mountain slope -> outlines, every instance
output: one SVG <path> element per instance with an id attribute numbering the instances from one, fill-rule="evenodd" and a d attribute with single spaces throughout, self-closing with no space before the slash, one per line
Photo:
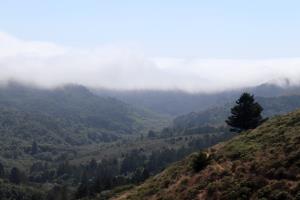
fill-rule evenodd
<path id="1" fill-rule="evenodd" d="M 90 152 L 98 151 L 100 146 L 112 143 L 130 137 L 138 137 L 149 130 L 162 127 L 169 121 L 156 114 L 149 111 L 135 108 L 114 98 L 105 97 L 98 97 L 82 86 L 75 86 L 71 85 L 55 89 L 42 89 L 13 83 L 6 86 L 0 87 L 0 161 L 8 170 L 12 167 L 17 167 L 27 172 L 35 162 L 46 162 L 54 164 L 73 159 L 80 159 L 83 157 L 89 157 Z M 33 152 L 32 147 L 35 142 L 38 145 L 37 152 Z"/>
<path id="2" fill-rule="evenodd" d="M 100 97 L 93 94 L 88 90 L 81 86 L 67 86 L 51 90 L 28 87 L 16 84 L 0 88 L 0 128 L 6 137 L 14 135 L 20 139 L 39 140 L 54 141 L 54 143 L 81 144 L 87 144 L 93 142 L 110 141 L 123 134 L 131 134 L 140 133 L 156 126 L 165 123 L 164 119 L 157 115 L 148 111 L 135 108 L 116 99 L 107 97 Z M 45 139 L 43 136 L 51 137 Z"/>
<path id="3" fill-rule="evenodd" d="M 168 168 L 160 174 L 148 180 L 143 184 L 123 194 L 115 199 L 176 199 L 180 200 L 187 199 L 266 199 L 300 199 L 300 136 L 299 132 L 300 128 L 300 110 L 286 115 L 274 117 L 266 122 L 256 129 L 251 131 L 245 132 L 225 143 L 212 147 L 206 151 L 209 156 L 209 164 L 202 170 L 195 173 L 191 166 L 197 154 L 196 153 Z"/>

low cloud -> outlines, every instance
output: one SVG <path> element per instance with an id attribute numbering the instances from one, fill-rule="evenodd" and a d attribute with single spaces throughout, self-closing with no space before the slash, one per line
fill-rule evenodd
<path id="1" fill-rule="evenodd" d="M 7 34 L 0 32 L 0 81 L 4 82 L 10 80 L 14 80 L 29 83 L 37 84 L 44 87 L 54 87 L 64 84 L 73 83 L 80 84 L 91 87 L 98 87 L 116 89 L 177 89 L 191 91 L 197 91 L 208 92 L 252 86 L 267 82 L 274 82 L 280 84 L 285 80 L 289 78 L 290 84 L 298 85 L 300 81 L 300 58 L 269 59 L 259 60 L 204 59 L 195 58 L 191 59 L 177 58 L 149 57 L 137 50 L 133 49 L 107 45 L 91 49 L 82 49 L 63 46 L 47 42 L 28 41 L 22 40 Z"/>

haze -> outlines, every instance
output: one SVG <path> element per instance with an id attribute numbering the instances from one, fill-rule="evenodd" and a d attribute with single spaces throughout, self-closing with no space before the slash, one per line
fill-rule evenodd
<path id="1" fill-rule="evenodd" d="M 1 2 L 0 11 L 0 61 L 0 81 L 16 80 L 27 83 L 32 83 L 47 87 L 53 87 L 63 84 L 74 83 L 92 87 L 97 87 L 115 89 L 177 89 L 195 92 L 212 92 L 258 85 L 267 82 L 298 85 L 300 81 L 300 61 L 299 54 L 300 14 L 296 8 L 300 6 L 297 1 L 254 1 L 243 3 L 236 1 L 230 1 L 215 3 L 192 1 L 185 2 L 179 1 L 157 1 L 145 2 L 131 0 L 126 2 L 120 1 L 87 1 L 83 2 L 65 1 L 29 1 L 23 2 L 17 1 Z"/>

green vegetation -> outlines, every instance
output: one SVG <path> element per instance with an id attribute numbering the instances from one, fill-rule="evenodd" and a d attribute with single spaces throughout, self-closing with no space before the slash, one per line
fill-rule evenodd
<path id="1" fill-rule="evenodd" d="M 232 131 L 235 132 L 239 132 L 247 130 L 256 128 L 258 126 L 264 121 L 261 115 L 261 113 L 263 110 L 259 103 L 255 102 L 254 97 L 255 96 L 248 94 L 250 93 L 243 93 L 240 97 L 236 102 L 236 104 L 231 110 L 231 114 L 226 121 L 226 123 L 230 126 Z"/>
<path id="2" fill-rule="evenodd" d="M 128 141 L 132 142 L 152 129 L 156 131 L 168 123 L 168 119 L 146 110 L 134 108 L 118 100 L 111 98 L 98 97 L 82 86 L 67 86 L 50 90 L 24 86 L 12 82 L 8 86 L 0 87 L 0 178 L 3 182 L 3 194 L 15 193 L 17 196 L 11 195 L 11 199 L 19 199 L 18 194 L 25 191 L 29 194 L 23 199 L 34 199 L 29 195 L 35 191 L 30 188 L 41 187 L 38 196 L 42 195 L 41 199 L 54 193 L 61 194 L 62 199 L 66 200 L 65 196 L 72 195 L 83 179 L 83 175 L 93 157 L 97 158 L 97 165 L 111 168 L 112 172 L 100 171 L 96 174 L 109 174 L 109 183 L 119 172 L 119 167 L 123 161 L 122 156 L 131 150 L 126 148 Z M 101 149 L 106 149 L 110 151 L 114 149 L 119 149 L 118 153 L 112 155 L 104 160 L 105 154 Z M 145 172 L 136 171 L 136 179 L 140 181 L 141 177 Z M 111 167 L 113 160 L 117 160 L 117 169 Z M 105 186 L 110 184 L 109 189 L 118 184 L 101 183 Z M 126 183 L 131 182 L 131 178 L 126 178 Z M 95 154 L 98 150 L 100 153 Z"/>
<path id="3" fill-rule="evenodd" d="M 26 186 L 22 185 L 22 186 L 9 183 L 1 179 L 0 180 L 0 199 L 6 200 L 12 200 L 16 199 L 25 200 L 46 200 L 44 197 L 43 193 L 43 189 L 35 187 L 30 186 Z"/>
<path id="4" fill-rule="evenodd" d="M 169 164 L 181 159 L 191 153 L 210 146 L 231 137 L 231 133 L 225 131 L 219 132 L 219 128 L 203 130 L 200 135 L 196 132 L 188 134 L 178 134 L 173 130 L 167 128 L 161 129 L 166 126 L 168 119 L 146 110 L 135 108 L 115 99 L 95 96 L 82 86 L 68 86 L 51 90 L 27 87 L 15 83 L 0 89 L 0 177 L 3 182 L 3 192 L 18 194 L 22 195 L 25 190 L 28 194 L 25 199 L 34 199 L 38 194 L 38 199 L 65 199 L 84 198 L 89 199 L 98 197 L 106 199 L 113 195 L 142 182 L 166 168 Z M 35 188 L 39 188 L 36 195 Z M 19 198 L 12 195 L 12 199 Z"/>
<path id="5" fill-rule="evenodd" d="M 243 132 L 231 140 L 208 149 L 206 153 L 210 155 L 210 163 L 197 173 L 190 164 L 194 162 L 195 154 L 194 154 L 164 170 L 162 173 L 148 180 L 141 185 L 118 196 L 114 199 L 130 199 L 134 200 L 141 199 L 220 199 L 299 199 L 300 191 L 300 155 L 299 151 L 300 147 L 300 138 L 299 134 L 300 126 L 300 110 L 286 115 L 278 116 L 270 119 L 254 130 Z"/>
<path id="6" fill-rule="evenodd" d="M 195 172 L 198 172 L 206 167 L 209 163 L 209 157 L 206 153 L 202 152 L 200 152 L 195 155 L 194 156 L 192 160 L 192 167 Z"/>
<path id="7" fill-rule="evenodd" d="M 244 161 L 255 158 L 256 153 L 264 150 L 265 146 L 249 135 L 243 134 L 223 147 L 222 155 L 217 150 L 193 154 L 189 158 L 166 170 L 161 175 L 155 176 L 173 163 L 191 154 L 231 138 L 236 134 L 230 132 L 223 124 L 215 123 L 208 124 L 203 121 L 204 115 L 198 119 L 196 114 L 192 114 L 182 120 L 175 119 L 171 126 L 168 119 L 144 109 L 133 107 L 113 98 L 103 97 L 98 97 L 82 86 L 67 86 L 51 90 L 27 87 L 15 84 L 0 88 L 0 177 L 2 188 L 1 192 L 6 195 L 12 195 L 12 199 L 18 199 L 20 195 L 27 199 L 43 199 L 48 200 L 61 199 L 65 200 L 74 199 L 107 199 L 147 180 L 154 181 L 146 188 L 141 186 L 136 199 L 156 194 L 164 195 L 164 191 L 174 184 L 178 185 L 175 192 L 185 192 L 186 199 L 192 199 L 199 193 L 199 189 L 207 187 L 210 194 L 222 187 L 221 183 L 208 180 L 200 181 L 195 179 L 196 184 L 191 183 L 190 176 L 197 174 L 205 173 L 212 165 L 217 165 L 211 170 L 213 179 L 230 173 L 230 169 L 216 163 L 229 159 L 233 162 Z M 283 168 L 278 169 L 271 166 L 269 175 L 280 178 L 294 176 Z M 286 122 L 280 121 L 278 131 L 285 133 L 285 123 L 292 127 L 298 124 L 298 118 Z M 284 140 L 283 136 L 277 136 L 269 139 L 273 145 Z M 298 153 L 292 153 L 289 162 L 297 159 Z M 218 121 L 222 115 L 207 115 L 208 118 L 213 117 Z M 228 183 L 235 187 L 240 186 L 229 179 Z M 278 192 L 279 198 L 285 194 Z M 158 188 L 164 188 L 163 192 Z M 261 192 L 267 193 L 267 189 Z M 244 187 L 243 192 L 247 191 Z"/>

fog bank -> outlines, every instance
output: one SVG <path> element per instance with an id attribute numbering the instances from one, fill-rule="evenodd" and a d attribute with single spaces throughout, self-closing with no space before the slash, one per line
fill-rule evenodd
<path id="1" fill-rule="evenodd" d="M 300 58 L 265 59 L 257 60 L 211 59 L 205 59 L 195 58 L 180 58 L 150 57 L 133 48 L 120 47 L 115 45 L 105 45 L 95 48 L 87 49 L 68 47 L 48 42 L 28 41 L 23 40 L 2 32 L 0 32 L 0 82 L 14 80 L 28 83 L 37 84 L 44 87 L 54 87 L 59 85 L 71 83 L 80 84 L 91 87 L 99 87 L 113 89 L 176 89 L 188 91 L 212 92 L 252 86 L 268 82 L 272 82 L 280 84 L 286 84 L 288 79 L 288 84 L 294 85 L 298 85 L 300 81 Z"/>

